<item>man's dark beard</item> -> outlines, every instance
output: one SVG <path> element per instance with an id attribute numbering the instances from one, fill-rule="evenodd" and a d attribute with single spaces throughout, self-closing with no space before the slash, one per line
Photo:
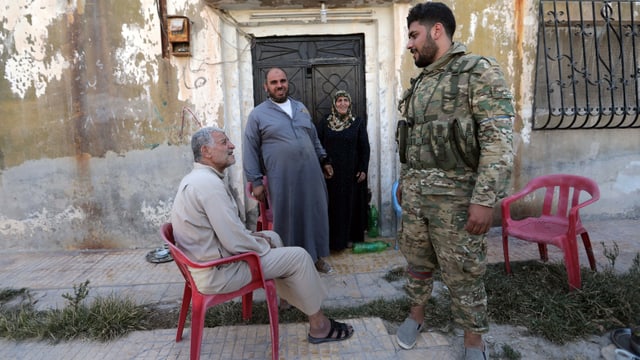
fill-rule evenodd
<path id="1" fill-rule="evenodd" d="M 288 89 L 282 98 L 277 98 L 272 94 L 270 93 L 268 94 L 270 99 L 277 103 L 283 103 L 287 100 L 289 93 Z"/>
<path id="2" fill-rule="evenodd" d="M 415 61 L 415 65 L 420 68 L 426 67 L 430 65 L 435 61 L 435 57 L 438 51 L 438 46 L 432 38 L 429 38 L 423 47 L 418 52 L 418 57 Z"/>

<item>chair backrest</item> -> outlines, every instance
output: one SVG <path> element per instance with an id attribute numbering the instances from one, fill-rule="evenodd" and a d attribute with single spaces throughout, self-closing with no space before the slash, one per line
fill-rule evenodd
<path id="1" fill-rule="evenodd" d="M 180 271 L 185 279 L 186 282 L 195 289 L 195 285 L 192 278 L 191 274 L 188 269 L 188 265 L 194 265 L 187 257 L 176 245 L 173 233 L 172 223 L 166 223 L 161 226 L 161 235 L 165 242 L 168 246 L 174 260 Z"/>
<path id="2" fill-rule="evenodd" d="M 176 264 L 180 270 L 185 280 L 194 291 L 198 291 L 197 287 L 188 268 L 206 268 L 225 264 L 238 261 L 243 261 L 247 263 L 252 277 L 251 282 L 243 287 L 246 289 L 265 288 L 265 283 L 264 274 L 260 262 L 259 256 L 253 251 L 217 259 L 201 263 L 195 262 L 189 259 L 184 252 L 177 247 L 173 234 L 172 223 L 166 223 L 161 226 L 161 235 L 167 244 Z"/>
<path id="3" fill-rule="evenodd" d="M 567 217 L 571 209 L 578 206 L 582 207 L 596 201 L 600 198 L 599 188 L 596 182 L 588 178 L 582 176 L 566 174 L 553 174 L 533 178 L 522 191 L 533 192 L 538 189 L 545 188 L 542 210 L 542 215 L 551 215 Z M 587 199 L 581 197 L 585 193 L 591 196 Z"/>

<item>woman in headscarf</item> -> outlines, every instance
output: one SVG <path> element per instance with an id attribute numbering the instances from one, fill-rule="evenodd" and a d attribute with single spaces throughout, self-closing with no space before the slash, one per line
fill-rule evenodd
<path id="1" fill-rule="evenodd" d="M 332 163 L 334 174 L 331 179 L 326 179 L 329 201 L 328 208 L 330 232 L 330 247 L 332 251 L 337 251 L 352 247 L 354 242 L 364 242 L 364 235 L 367 225 L 367 176 L 370 153 L 370 149 L 365 118 L 356 116 L 352 112 L 351 96 L 347 91 L 341 90 L 334 93 L 331 113 L 317 124 L 318 136 Z"/>

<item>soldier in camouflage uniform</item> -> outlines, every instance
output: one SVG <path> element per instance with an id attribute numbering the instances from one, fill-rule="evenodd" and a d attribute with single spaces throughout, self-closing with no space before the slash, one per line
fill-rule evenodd
<path id="1" fill-rule="evenodd" d="M 452 41 L 456 20 L 450 9 L 442 3 L 428 2 L 412 7 L 407 18 L 409 33 L 408 49 L 412 52 L 416 66 L 423 69 L 402 97 L 399 108 L 405 119 L 399 122 L 398 133 L 400 146 L 403 229 L 400 235 L 400 248 L 408 263 L 407 293 L 412 302 L 411 314 L 398 329 L 397 339 L 400 346 L 408 350 L 414 346 L 424 319 L 424 307 L 431 295 L 433 284 L 432 273 L 439 268 L 444 282 L 451 294 L 453 318 L 464 330 L 465 359 L 488 359 L 481 334 L 488 332 L 487 299 L 482 278 L 486 269 L 486 234 L 492 223 L 494 205 L 504 196 L 509 183 L 513 161 L 512 140 L 512 125 L 514 113 L 511 95 L 499 65 L 491 58 L 468 54 L 464 45 Z"/>

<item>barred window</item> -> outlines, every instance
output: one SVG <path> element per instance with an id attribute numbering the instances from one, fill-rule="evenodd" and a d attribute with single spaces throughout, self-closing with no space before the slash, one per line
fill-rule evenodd
<path id="1" fill-rule="evenodd" d="M 587 129 L 640 128 L 640 118 L 638 112 L 640 105 L 640 20 L 640 1 L 620 0 L 616 1 L 552 0 L 540 0 L 538 44 L 534 104 L 535 112 L 533 130 L 550 129 Z"/>

